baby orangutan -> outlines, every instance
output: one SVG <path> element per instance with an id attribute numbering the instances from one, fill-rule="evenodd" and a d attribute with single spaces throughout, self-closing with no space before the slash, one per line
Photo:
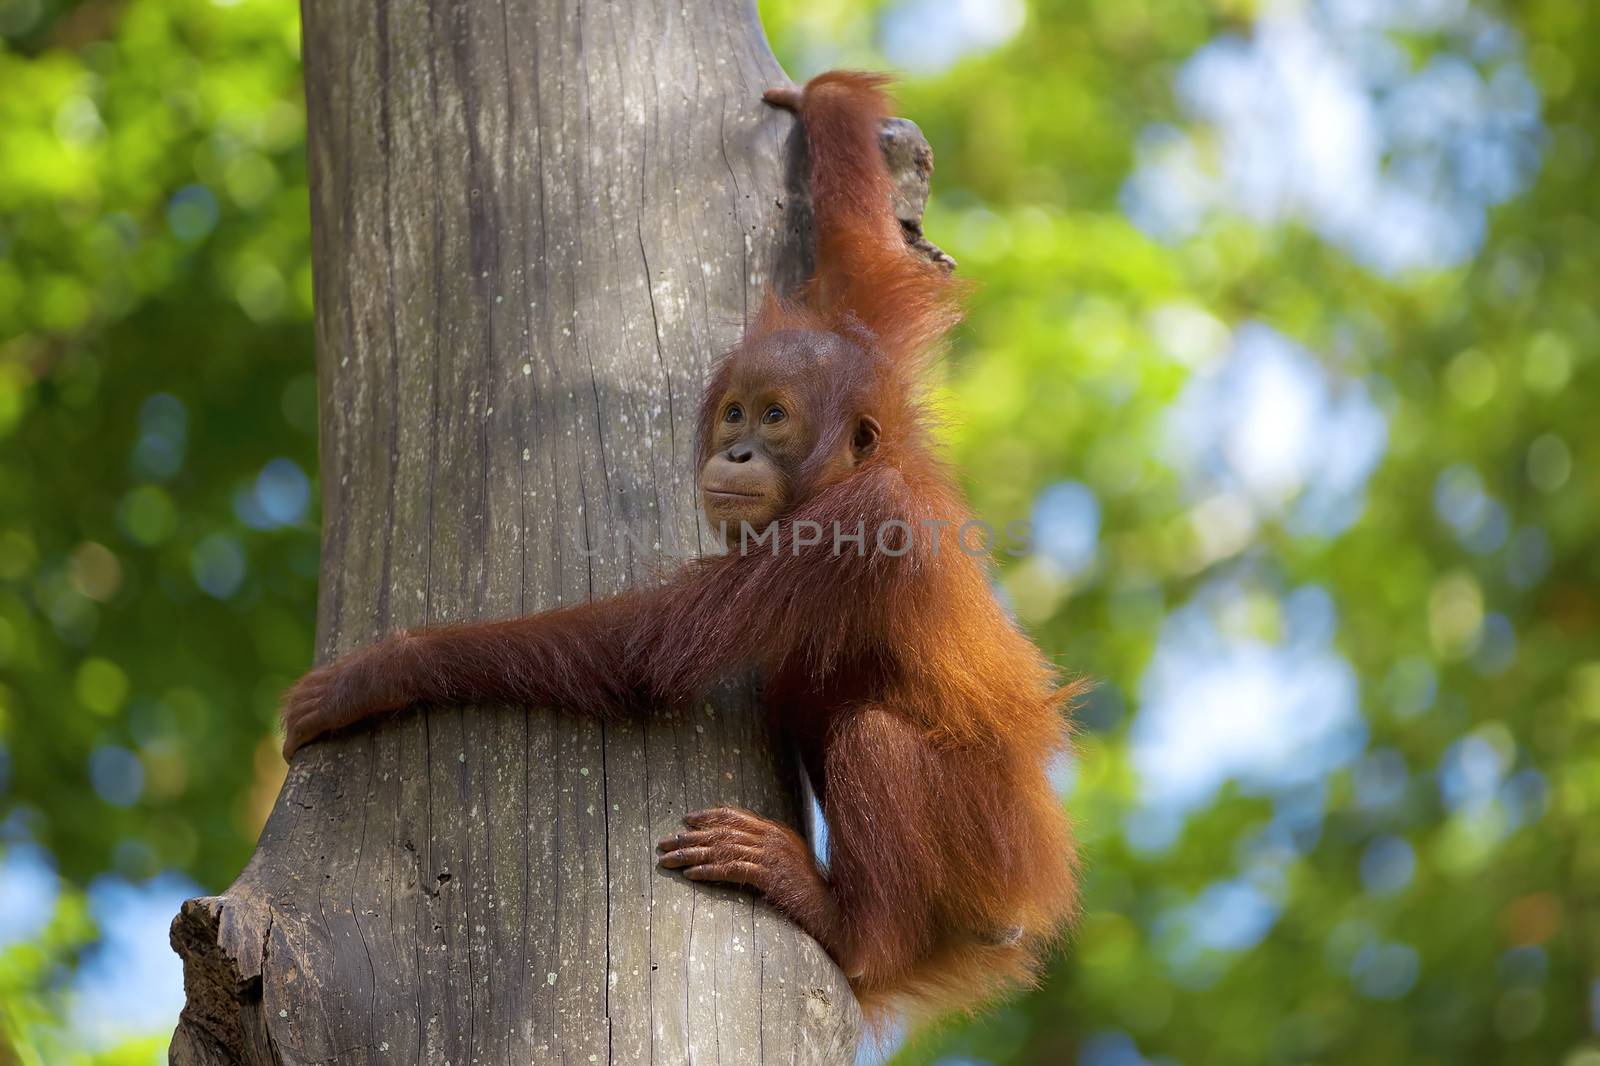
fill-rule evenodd
<path id="1" fill-rule="evenodd" d="M 693 878 L 754 889 L 819 941 L 848 976 L 868 1010 L 893 1004 L 926 1012 L 974 1007 L 1029 979 L 1075 907 L 1074 858 L 1067 821 L 1045 769 L 1065 745 L 1063 707 L 1073 693 L 996 602 L 983 565 L 955 543 L 969 511 L 930 441 L 920 380 L 927 356 L 959 318 L 957 287 L 944 270 L 909 250 L 891 207 L 891 179 L 879 147 L 879 126 L 889 111 L 880 76 L 830 71 L 801 89 L 771 89 L 764 99 L 799 114 L 808 138 L 819 269 L 795 304 L 770 296 L 746 338 L 714 371 L 699 411 L 699 486 L 705 515 L 730 550 L 692 563 L 665 585 L 523 618 L 405 632 L 307 674 L 285 698 L 286 754 L 329 731 L 420 703 L 515 703 L 603 717 L 689 700 L 721 677 L 752 668 L 760 673 L 770 713 L 803 759 L 828 823 L 831 848 L 826 870 L 790 827 L 730 806 L 690 814 L 684 830 L 660 842 L 660 864 Z"/>

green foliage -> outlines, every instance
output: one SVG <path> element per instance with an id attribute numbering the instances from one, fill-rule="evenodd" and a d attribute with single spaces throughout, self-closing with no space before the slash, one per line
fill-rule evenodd
<path id="1" fill-rule="evenodd" d="M 1104 681 L 1087 710 L 1070 806 L 1078 820 L 1088 863 L 1083 923 L 1036 993 L 979 1022 L 922 1035 L 897 1061 L 1072 1062 L 1116 1062 L 1121 1033 L 1147 1057 L 1189 1062 L 1596 1062 L 1590 1020 L 1599 855 L 1584 827 L 1594 817 L 1600 564 L 1592 550 L 1600 493 L 1594 432 L 1600 326 L 1591 293 L 1600 265 L 1592 182 L 1597 119 L 1596 11 L 1544 2 L 1488 13 L 1513 20 L 1542 99 L 1545 155 L 1532 187 L 1493 211 L 1484 245 L 1464 267 L 1381 276 L 1296 224 L 1260 224 L 1223 212 L 1174 244 L 1148 239 L 1117 210 L 1141 129 L 1152 122 L 1194 126 L 1173 92 L 1179 65 L 1208 39 L 1249 30 L 1247 5 L 1044 0 L 1010 43 L 901 86 L 902 110 L 922 122 L 937 150 L 936 202 L 926 228 L 982 286 L 947 382 L 953 447 L 979 513 L 998 521 L 1025 516 L 1043 488 L 1065 480 L 1089 486 L 1100 505 L 1099 556 L 1092 570 L 1069 580 L 1025 559 L 1002 575 L 1020 615 L 1064 665 Z M 1163 617 L 1220 575 L 1246 584 L 1244 629 L 1270 637 L 1280 625 L 1278 591 L 1311 585 L 1328 592 L 1337 613 L 1336 647 L 1358 676 L 1368 752 L 1397 752 L 1410 773 L 1400 801 L 1381 812 L 1363 804 L 1353 766 L 1332 772 L 1316 839 L 1279 866 L 1279 916 L 1255 947 L 1180 951 L 1173 919 L 1214 884 L 1238 876 L 1282 805 L 1230 785 L 1165 849 L 1137 849 L 1122 831 L 1140 793 L 1128 756 L 1134 720 Z M 1165 456 L 1167 410 L 1195 371 L 1174 355 L 1166 326 L 1175 310 L 1230 331 L 1257 322 L 1302 345 L 1342 377 L 1370 382 L 1388 423 L 1388 445 L 1355 523 L 1336 535 L 1302 533 L 1273 518 L 1221 554 L 1207 546 L 1201 505 Z M 1464 737 L 1492 748 L 1511 773 L 1532 769 L 1547 786 L 1541 817 L 1513 828 L 1499 807 L 1474 814 L 1443 802 L 1435 771 Z M 776 45 L 798 78 L 834 60 L 875 64 L 875 24 L 857 8 L 767 3 Z M 1548 570 L 1515 580 L 1512 547 L 1473 550 L 1437 513 L 1435 487 L 1449 470 L 1472 470 L 1518 528 L 1548 537 Z M 1415 951 L 1417 978 L 1392 1000 L 1363 994 L 1361 948 L 1376 942 Z M 1363 887 L 1362 859 L 1380 838 L 1409 844 L 1416 870 L 1391 894 Z M 1485 665 L 1486 619 L 1497 614 L 1516 635 L 1511 661 Z M 1419 678 L 1437 692 L 1423 711 L 1406 698 Z M 1445 43 L 1410 41 L 1417 68 Z"/>
<path id="2" fill-rule="evenodd" d="M 135 877 L 172 866 L 220 887 L 246 858 L 260 803 L 250 790 L 256 750 L 270 734 L 275 690 L 308 660 L 317 551 L 314 514 L 277 529 L 251 529 L 239 520 L 234 501 L 277 456 L 314 470 L 315 422 L 309 319 L 309 244 L 295 11 L 280 4 L 136 3 L 110 11 L 75 8 L 40 38 L 37 53 L 1 53 L 0 185 L 0 410 L 0 537 L 4 537 L 0 630 L 7 807 L 75 880 L 114 866 Z M 110 746 L 135 753 L 142 782 L 122 803 L 102 802 L 91 785 L 91 752 Z"/>
<path id="3" fill-rule="evenodd" d="M 980 514 L 997 524 L 1030 516 L 1048 487 L 1070 481 L 1091 490 L 1100 515 L 1094 564 L 1069 574 L 1036 557 L 1006 562 L 1001 579 L 1021 618 L 1064 665 L 1103 681 L 1086 710 L 1069 800 L 1087 853 L 1083 923 L 1035 992 L 987 1018 L 921 1035 L 902 1061 L 1113 1062 L 1118 1038 L 1175 1062 L 1600 1062 L 1590 1024 L 1600 852 L 1587 825 L 1600 807 L 1600 559 L 1592 550 L 1600 498 L 1600 440 L 1588 426 L 1598 398 L 1600 231 L 1592 188 L 1600 90 L 1600 9 L 1558 0 L 1485 10 L 1510 24 L 1541 96 L 1542 160 L 1532 185 L 1491 212 L 1485 241 L 1463 266 L 1381 275 L 1304 222 L 1260 222 L 1224 209 L 1172 242 L 1147 236 L 1119 208 L 1151 123 L 1191 130 L 1205 153 L 1222 148 L 1182 107 L 1173 86 L 1189 56 L 1221 34 L 1252 34 L 1257 5 L 1246 0 L 1038 0 L 1008 41 L 902 83 L 902 111 L 920 121 L 939 154 L 929 232 L 982 285 L 944 382 L 950 443 Z M 310 660 L 318 518 L 295 472 L 316 475 L 308 217 L 296 6 L 286 0 L 0 4 L 0 504 L 0 839 L 43 844 L 69 884 L 44 932 L 0 951 L 0 1038 L 26 1063 L 80 1054 L 58 1026 L 74 961 L 94 934 L 80 888 L 108 869 L 136 879 L 173 868 L 216 890 L 239 870 L 282 772 L 271 734 L 275 696 Z M 1407 770 L 1398 800 L 1379 809 L 1363 800 L 1362 762 L 1336 765 L 1318 796 L 1317 831 L 1274 854 L 1275 921 L 1250 947 L 1183 946 L 1185 909 L 1246 869 L 1290 802 L 1234 782 L 1190 816 L 1169 847 L 1141 846 L 1135 735 L 1164 621 L 1226 579 L 1240 588 L 1224 624 L 1266 645 L 1282 636 L 1291 589 L 1322 589 L 1337 619 L 1331 647 L 1354 671 L 1368 753 L 1394 753 Z M 1334 378 L 1367 387 L 1387 423 L 1387 445 L 1352 525 L 1308 531 L 1291 520 L 1294 499 L 1234 535 L 1169 454 L 1170 409 L 1252 323 L 1300 345 Z M 886 5 L 769 0 L 762 12 L 775 46 L 797 77 L 833 64 L 882 65 Z M 1476 548 L 1439 516 L 1435 490 L 1453 470 L 1499 504 L 1511 531 L 1540 530 L 1546 565 L 1518 577 L 1512 547 Z M 1463 745 L 1544 786 L 1532 818 L 1448 804 L 1435 775 Z M 1394 892 L 1364 885 L 1363 859 L 1404 840 L 1415 870 Z M 1385 999 L 1362 976 L 1413 951 L 1415 980 Z M 1398 39 L 1414 69 L 1453 43 L 1420 32 Z M 1508 661 L 1486 662 L 1494 625 L 1516 634 Z M 148 1061 L 160 1038 L 106 1059 Z"/>
<path id="4" fill-rule="evenodd" d="M 241 868 L 283 771 L 271 739 L 275 696 L 310 660 L 318 553 L 314 509 L 272 528 L 250 528 L 237 514 L 267 463 L 285 458 L 314 476 L 316 419 L 310 320 L 309 235 L 296 9 L 293 4 L 130 3 L 45 10 L 0 56 L 0 336 L 0 805 L 8 837 L 34 840 L 48 848 L 70 885 L 111 869 L 135 880 L 175 868 L 218 890 Z M 33 1030 L 47 1061 L 68 1061 L 31 1022 L 62 976 L 23 967 L 12 948 L 0 961 L 11 1033 Z M 43 998 L 30 1010 L 22 993 L 32 973 Z"/>

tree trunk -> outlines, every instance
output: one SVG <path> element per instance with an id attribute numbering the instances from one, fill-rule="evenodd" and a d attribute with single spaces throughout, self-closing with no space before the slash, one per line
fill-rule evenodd
<path id="1" fill-rule="evenodd" d="M 304 25 L 320 379 L 324 527 L 317 652 L 324 661 L 401 627 L 521 614 L 617 592 L 706 547 L 693 490 L 693 415 L 709 360 L 732 343 L 770 279 L 787 286 L 806 274 L 804 198 L 790 194 L 792 119 L 760 104 L 761 89 L 787 80 L 767 47 L 752 2 L 640 0 L 564 4 L 545 0 L 305 0 Z M 188 901 L 172 927 L 189 998 L 172 1043 L 172 1062 L 577 1063 L 848 1062 L 860 1020 L 847 984 L 815 942 L 749 895 L 687 882 L 654 866 L 653 842 L 693 808 L 730 802 L 794 821 L 797 782 L 766 736 L 743 685 L 689 711 L 605 727 L 526 707 L 440 708 L 412 713 L 298 753 L 251 863 L 224 895 Z"/>

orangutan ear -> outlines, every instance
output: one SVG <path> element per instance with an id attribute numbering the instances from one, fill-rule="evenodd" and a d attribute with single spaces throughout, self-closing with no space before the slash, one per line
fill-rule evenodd
<path id="1" fill-rule="evenodd" d="M 875 451 L 881 434 L 881 427 L 877 420 L 869 415 L 863 415 L 859 420 L 851 441 L 852 457 L 857 461 L 863 460 Z"/>

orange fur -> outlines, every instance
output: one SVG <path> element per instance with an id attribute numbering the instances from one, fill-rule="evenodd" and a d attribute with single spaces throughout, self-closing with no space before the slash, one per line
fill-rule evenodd
<path id="1" fill-rule="evenodd" d="M 879 124 L 890 108 L 878 75 L 833 71 L 799 91 L 773 90 L 767 100 L 797 110 L 808 134 L 818 235 L 818 272 L 796 303 L 768 297 L 744 341 L 712 374 L 699 419 L 701 461 L 706 461 L 730 376 L 760 351 L 790 347 L 787 339 L 825 333 L 841 338 L 807 370 L 824 414 L 812 459 L 800 468 L 771 547 L 705 558 L 658 588 L 527 618 L 404 634 L 307 676 L 287 699 L 288 751 L 319 734 L 416 701 L 543 703 L 597 716 L 691 697 L 731 670 L 757 668 L 773 719 L 803 757 L 830 826 L 831 864 L 822 872 L 786 828 L 745 812 L 718 810 L 690 816 L 691 832 L 662 842 L 671 862 L 695 879 L 727 879 L 756 888 L 821 942 L 843 966 L 874 1017 L 894 1005 L 921 1013 L 974 1008 L 1029 980 L 1076 907 L 1073 845 L 1062 806 L 1046 777 L 1047 764 L 1065 748 L 1064 706 L 1075 694 L 996 602 L 984 564 L 954 544 L 970 512 L 932 441 L 921 379 L 926 357 L 959 318 L 959 288 L 946 273 L 908 249 L 891 209 L 889 175 L 878 144 Z M 862 413 L 882 424 L 876 451 L 842 476 L 830 465 Z M 867 532 L 866 550 L 836 552 L 831 540 L 805 547 L 795 536 L 802 523 Z M 900 521 L 914 532 L 903 555 L 875 550 L 872 532 Z M 926 523 L 944 523 L 937 548 Z"/>

